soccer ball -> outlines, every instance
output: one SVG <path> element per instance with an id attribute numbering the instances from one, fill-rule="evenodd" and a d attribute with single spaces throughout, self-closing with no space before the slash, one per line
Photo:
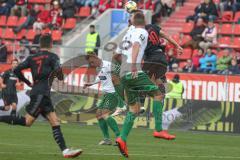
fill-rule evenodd
<path id="1" fill-rule="evenodd" d="M 131 13 L 135 10 L 137 10 L 137 6 L 136 2 L 132 1 L 128 1 L 125 5 L 125 8 L 128 13 Z"/>

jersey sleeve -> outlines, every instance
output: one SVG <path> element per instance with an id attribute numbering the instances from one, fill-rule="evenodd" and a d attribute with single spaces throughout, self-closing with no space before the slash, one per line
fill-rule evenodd
<path id="1" fill-rule="evenodd" d="M 26 60 L 21 63 L 14 69 L 14 73 L 18 78 L 19 80 L 24 82 L 28 85 L 30 86 L 31 84 L 31 82 L 25 78 L 22 72 L 24 69 L 30 68 L 29 64 L 30 66 L 30 58 L 29 56 Z"/>

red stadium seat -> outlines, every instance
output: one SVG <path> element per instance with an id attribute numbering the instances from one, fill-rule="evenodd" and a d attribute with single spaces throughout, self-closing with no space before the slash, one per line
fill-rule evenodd
<path id="1" fill-rule="evenodd" d="M 217 56 L 217 58 L 219 58 L 223 57 L 224 53 L 225 55 L 224 50 L 222 50 L 216 54 Z"/>
<path id="2" fill-rule="evenodd" d="M 240 35 L 240 24 L 236 24 L 234 28 L 233 33 L 235 35 Z"/>
<path id="3" fill-rule="evenodd" d="M 40 33 L 45 34 L 51 34 L 52 31 L 48 28 L 47 28 L 41 31 L 43 32 Z"/>
<path id="4" fill-rule="evenodd" d="M 194 26 L 194 23 L 189 23 L 191 22 L 187 23 L 184 24 L 181 32 L 185 34 L 189 34 L 192 30 Z"/>
<path id="5" fill-rule="evenodd" d="M 233 31 L 232 26 L 231 24 L 223 24 L 220 31 L 219 32 L 220 34 L 227 35 L 231 35 Z"/>
<path id="6" fill-rule="evenodd" d="M 76 19 L 74 18 L 68 18 L 65 23 L 63 28 L 66 29 L 71 29 L 75 28 L 76 24 Z"/>
<path id="7" fill-rule="evenodd" d="M 220 47 L 227 47 L 231 45 L 231 38 L 229 37 L 222 37 L 218 39 L 218 44 L 219 42 Z"/>
<path id="8" fill-rule="evenodd" d="M 51 2 L 51 0 L 28 0 L 28 3 L 37 3 L 46 4 Z"/>
<path id="9" fill-rule="evenodd" d="M 184 44 L 192 39 L 191 36 L 187 35 L 185 35 L 182 39 L 181 45 L 185 45 Z"/>
<path id="10" fill-rule="evenodd" d="M 87 17 L 91 15 L 91 8 L 89 7 L 81 7 L 78 14 L 79 17 Z"/>
<path id="11" fill-rule="evenodd" d="M 179 65 L 180 68 L 182 68 L 186 66 L 187 62 L 185 60 L 184 62 L 180 62 Z"/>
<path id="12" fill-rule="evenodd" d="M 223 22 L 227 22 L 232 21 L 233 17 L 233 12 L 231 11 L 225 11 L 222 16 L 222 19 L 219 21 Z"/>
<path id="13" fill-rule="evenodd" d="M 6 22 L 7 18 L 6 16 L 0 16 L 0 26 L 6 26 Z"/>
<path id="14" fill-rule="evenodd" d="M 191 58 L 192 56 L 192 49 L 188 48 L 186 48 L 183 50 L 183 54 L 179 55 L 178 56 L 177 58 L 181 60 L 186 60 Z"/>
<path id="15" fill-rule="evenodd" d="M 9 16 L 7 20 L 7 26 L 9 27 L 13 27 L 17 26 L 18 18 L 17 16 Z"/>
<path id="16" fill-rule="evenodd" d="M 239 49 L 240 47 L 240 37 L 236 37 L 233 39 L 232 48 L 236 48 Z"/>
<path id="17" fill-rule="evenodd" d="M 36 33 L 34 33 L 36 32 L 32 29 L 28 31 L 26 35 L 26 37 L 27 39 L 32 41 L 34 38 Z"/>
<path id="18" fill-rule="evenodd" d="M 54 30 L 52 33 L 52 37 L 53 41 L 61 41 L 62 37 L 62 31 L 58 30 Z"/>
<path id="19" fill-rule="evenodd" d="M 173 39 L 177 42 L 179 43 L 180 41 L 180 35 L 178 34 L 174 34 L 176 35 L 172 35 L 172 39 Z"/>
<path id="20" fill-rule="evenodd" d="M 7 39 L 15 39 L 16 37 L 15 33 L 14 33 L 12 28 L 7 28 L 5 31 L 5 33 L 2 38 Z"/>
<path id="21" fill-rule="evenodd" d="M 3 30 L 4 29 L 0 28 L 0 38 L 2 38 L 3 34 Z"/>
<path id="22" fill-rule="evenodd" d="M 237 12 L 235 15 L 234 20 L 233 20 L 236 24 L 240 19 L 240 12 Z"/>
<path id="23" fill-rule="evenodd" d="M 17 23 L 17 26 L 19 26 L 23 24 L 27 19 L 27 17 L 20 17 L 20 18 Z"/>
<path id="24" fill-rule="evenodd" d="M 21 30 L 18 34 L 17 32 L 17 38 L 16 36 L 17 40 L 21 40 L 24 35 L 25 37 L 26 33 L 26 29 Z"/>

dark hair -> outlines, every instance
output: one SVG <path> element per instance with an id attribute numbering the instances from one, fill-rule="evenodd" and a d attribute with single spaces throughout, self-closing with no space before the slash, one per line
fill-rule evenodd
<path id="1" fill-rule="evenodd" d="M 85 57 L 86 60 L 88 60 L 92 57 L 97 58 L 97 55 L 93 52 L 87 52 L 87 55 Z"/>
<path id="2" fill-rule="evenodd" d="M 45 34 L 41 36 L 40 39 L 40 48 L 51 48 L 52 46 L 52 38 L 50 34 Z"/>
<path id="3" fill-rule="evenodd" d="M 90 28 L 95 28 L 95 26 L 94 25 L 90 25 Z"/>
<path id="4" fill-rule="evenodd" d="M 142 26 L 145 26 L 145 17 L 143 13 L 141 12 L 136 12 L 133 16 L 133 25 L 136 26 L 140 26 L 138 25 Z"/>

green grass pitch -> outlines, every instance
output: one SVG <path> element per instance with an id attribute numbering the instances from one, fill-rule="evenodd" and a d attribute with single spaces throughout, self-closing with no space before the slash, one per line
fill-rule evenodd
<path id="1" fill-rule="evenodd" d="M 160 140 L 152 138 L 152 131 L 147 129 L 133 129 L 128 140 L 128 144 L 130 155 L 130 160 L 220 160 L 225 160 L 240 159 L 240 136 L 221 134 L 212 134 L 192 132 L 175 131 L 177 139 L 173 141 Z M 47 123 L 38 123 L 30 128 L 19 127 L 0 124 L 0 160 L 59 160 L 63 159 L 52 137 L 51 129 Z M 63 133 L 68 145 L 74 147 L 81 147 L 84 151 L 82 155 L 75 159 L 84 160 L 120 160 L 124 159 L 119 153 L 117 147 L 111 146 L 98 146 L 97 144 L 101 138 L 101 133 L 97 126 L 81 126 L 77 124 L 67 124 L 62 126 Z"/>

